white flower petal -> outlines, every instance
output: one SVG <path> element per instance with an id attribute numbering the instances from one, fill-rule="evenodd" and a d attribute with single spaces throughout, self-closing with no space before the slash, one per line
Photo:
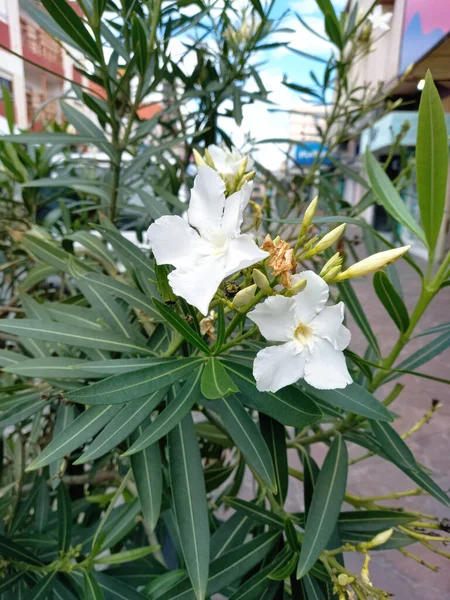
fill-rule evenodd
<path id="1" fill-rule="evenodd" d="M 190 304 L 194 306 L 204 315 L 208 315 L 208 307 L 224 276 L 224 270 L 225 262 L 223 257 L 209 257 L 202 260 L 190 268 L 177 269 L 170 273 L 168 277 L 169 282 L 175 294 L 183 298 Z"/>
<path id="2" fill-rule="evenodd" d="M 268 253 L 260 249 L 250 235 L 246 234 L 242 234 L 229 240 L 227 249 L 225 253 L 226 265 L 226 270 L 225 277 L 235 273 L 244 268 L 246 268 L 263 260 L 268 257 Z"/>
<path id="3" fill-rule="evenodd" d="M 283 296 L 272 296 L 257 306 L 253 311 L 248 314 L 249 319 L 253 321 L 258 327 L 261 333 L 267 340 L 272 341 L 285 342 L 292 339 L 293 332 L 296 324 L 295 317 L 295 303 L 292 298 L 288 298 Z"/>
<path id="4" fill-rule="evenodd" d="M 225 185 L 219 174 L 214 170 L 207 166 L 200 166 L 191 191 L 190 202 L 188 212 L 188 220 L 191 226 L 196 228 L 203 237 L 209 238 L 210 234 L 220 230 L 225 200 Z"/>
<path id="5" fill-rule="evenodd" d="M 275 392 L 284 387 L 294 383 L 299 379 L 303 377 L 305 364 L 304 353 L 296 353 L 295 343 L 289 342 L 278 346 L 272 346 L 259 351 L 255 359 L 253 367 L 253 373 L 259 391 L 266 391 Z"/>
<path id="6" fill-rule="evenodd" d="M 336 350 L 342 351 L 349 345 L 351 337 L 350 331 L 342 324 L 344 317 L 345 305 L 341 302 L 336 305 L 326 307 L 310 322 L 310 326 L 313 330 L 314 334 L 329 341 L 333 345 Z"/>
<path id="7" fill-rule="evenodd" d="M 335 350 L 332 344 L 324 339 L 318 339 L 314 345 L 313 353 L 308 356 L 305 366 L 304 377 L 307 383 L 318 389 L 341 389 L 352 383 L 352 379 L 348 371 L 344 355 L 341 351 Z"/>
<path id="8" fill-rule="evenodd" d="M 297 274 L 292 277 L 292 286 L 301 280 L 306 279 L 307 283 L 305 289 L 294 296 L 296 304 L 296 311 L 299 322 L 305 323 L 309 323 L 317 313 L 319 313 L 325 305 L 329 295 L 329 288 L 325 281 L 314 272 L 310 270 Z"/>
<path id="9" fill-rule="evenodd" d="M 231 237 L 239 235 L 242 223 L 244 218 L 243 213 L 250 199 L 252 188 L 252 184 L 247 182 L 246 181 L 241 189 L 230 196 L 226 199 L 222 223 L 222 231 L 226 233 Z"/>
<path id="10" fill-rule="evenodd" d="M 217 145 L 213 144 L 208 146 L 208 150 L 214 163 L 215 167 L 219 173 L 226 173 L 228 168 L 227 161 L 227 153 L 224 149 Z"/>
<path id="11" fill-rule="evenodd" d="M 204 244 L 196 231 L 183 219 L 179 216 L 163 216 L 150 225 L 147 233 L 151 248 L 158 264 L 170 264 L 176 267 L 182 267 L 191 265 L 199 254 Z"/>

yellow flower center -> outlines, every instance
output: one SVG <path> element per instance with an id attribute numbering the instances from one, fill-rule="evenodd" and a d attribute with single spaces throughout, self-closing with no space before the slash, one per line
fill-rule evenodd
<path id="1" fill-rule="evenodd" d="M 294 338 L 298 340 L 302 345 L 306 346 L 312 338 L 313 334 L 313 330 L 307 325 L 301 322 L 296 328 L 294 332 Z"/>

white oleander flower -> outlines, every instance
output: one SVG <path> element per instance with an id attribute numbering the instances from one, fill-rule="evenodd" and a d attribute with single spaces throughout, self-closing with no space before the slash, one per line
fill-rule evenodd
<path id="1" fill-rule="evenodd" d="M 208 151 L 214 163 L 214 165 L 217 171 L 226 177 L 235 177 L 238 173 L 245 160 L 247 159 L 246 171 L 251 171 L 254 161 L 249 157 L 240 153 L 234 146 L 231 151 L 226 146 L 222 147 L 215 144 L 208 146 Z"/>
<path id="2" fill-rule="evenodd" d="M 255 308 L 248 316 L 259 328 L 263 336 L 269 341 L 282 343 L 259 351 L 254 361 L 253 370 L 258 390 L 274 392 L 303 378 L 312 386 L 319 389 L 334 389 L 346 387 L 352 380 L 347 368 L 343 351 L 350 343 L 351 334 L 343 324 L 344 306 L 342 302 L 333 306 L 325 307 L 329 294 L 328 285 L 318 275 L 311 271 L 306 271 L 293 276 L 293 285 L 306 278 L 307 284 L 303 291 L 291 297 L 277 295 L 269 298 Z"/>
<path id="3" fill-rule="evenodd" d="M 371 23 L 373 29 L 379 29 L 382 31 L 388 31 L 390 28 L 390 22 L 392 18 L 392 12 L 384 12 L 382 5 L 377 5 L 368 17 L 368 19 Z"/>
<path id="4" fill-rule="evenodd" d="M 164 216 L 156 220 L 148 229 L 148 238 L 157 263 L 173 265 L 176 269 L 169 274 L 168 279 L 174 293 L 199 309 L 203 315 L 207 315 L 209 304 L 223 279 L 266 258 L 268 254 L 259 248 L 250 235 L 240 233 L 244 210 L 249 201 L 251 192 L 251 183 L 245 182 L 241 190 L 225 198 L 225 185 L 219 174 L 208 166 L 201 166 L 198 171 L 193 187 L 186 221 L 179 216 Z"/>

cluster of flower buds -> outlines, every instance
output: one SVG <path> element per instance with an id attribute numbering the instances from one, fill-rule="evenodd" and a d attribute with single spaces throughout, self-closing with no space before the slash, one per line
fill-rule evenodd
<path id="1" fill-rule="evenodd" d="M 320 272 L 320 276 L 328 283 L 337 283 L 352 278 L 361 277 L 379 271 L 400 258 L 409 251 L 411 245 L 380 252 L 358 261 L 342 272 L 343 258 L 339 252 L 335 253 L 325 264 Z M 308 234 L 317 206 L 317 196 L 306 209 L 302 224 L 300 230 L 296 248 L 299 251 L 298 260 L 305 260 L 323 252 L 337 242 L 342 235 L 345 229 L 345 224 L 340 225 L 327 233 L 320 240 L 316 235 L 308 240 Z"/>
<path id="2" fill-rule="evenodd" d="M 241 189 L 245 182 L 249 182 L 254 179 L 256 172 L 251 170 L 253 166 L 253 162 L 251 158 L 241 154 L 234 146 L 231 151 L 225 146 L 210 145 L 204 151 L 204 157 L 194 148 L 193 153 L 197 167 L 205 166 L 209 166 L 220 174 L 226 186 L 226 195 L 228 196 Z"/>

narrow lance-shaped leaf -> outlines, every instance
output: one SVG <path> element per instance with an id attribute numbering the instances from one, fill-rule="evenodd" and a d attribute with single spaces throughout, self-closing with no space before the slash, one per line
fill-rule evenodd
<path id="1" fill-rule="evenodd" d="M 103 406 L 93 407 L 86 410 L 79 416 L 48 445 L 30 464 L 27 470 L 34 470 L 45 466 L 65 456 L 86 442 L 109 422 L 120 409 L 120 406 Z"/>
<path id="2" fill-rule="evenodd" d="M 375 157 L 367 150 L 365 156 L 365 164 L 366 170 L 372 190 L 387 212 L 398 222 L 408 229 L 422 241 L 426 244 L 427 242 L 423 231 L 418 224 L 407 208 L 403 200 L 386 173 Z"/>
<path id="3" fill-rule="evenodd" d="M 65 430 L 66 430 L 75 418 L 76 414 L 74 405 L 67 403 L 62 403 L 58 408 L 56 416 L 56 419 L 53 430 L 53 439 L 54 439 Z M 52 488 L 56 489 L 61 481 L 61 477 L 63 474 L 64 467 L 66 463 L 64 459 L 51 462 L 49 466 L 50 479 Z"/>
<path id="4" fill-rule="evenodd" d="M 145 346 L 116 334 L 105 331 L 100 335 L 91 329 L 84 329 L 77 327 L 60 323 L 45 323 L 36 319 L 3 319 L 0 325 L 0 331 L 1 331 L 40 340 L 51 341 L 74 346 L 143 354 L 151 354 L 152 352 Z"/>
<path id="5" fill-rule="evenodd" d="M 416 156 L 417 189 L 421 220 L 428 243 L 431 250 L 435 248 L 443 219 L 446 197 L 448 170 L 448 136 L 443 106 L 437 89 L 433 81 L 430 71 L 428 71 L 425 78 L 425 85 L 421 95 L 418 117 Z"/>
<path id="6" fill-rule="evenodd" d="M 300 579 L 309 572 L 321 553 L 325 548 L 335 528 L 345 493 L 348 467 L 348 457 L 345 442 L 338 433 L 328 452 L 316 483 L 306 524 L 304 538 L 297 570 L 297 578 Z"/>
<path id="7" fill-rule="evenodd" d="M 96 580 L 92 574 L 85 571 L 84 574 L 84 600 L 104 600 L 104 596 L 102 590 Z"/>
<path id="8" fill-rule="evenodd" d="M 133 433 L 137 427 L 142 430 L 142 424 L 163 399 L 167 393 L 167 387 L 152 393 L 149 397 L 134 400 L 126 404 L 97 436 L 80 458 L 76 460 L 74 464 L 82 464 L 96 459 L 102 456 L 114 448 L 120 443 L 129 435 Z"/>
<path id="9" fill-rule="evenodd" d="M 58 512 L 58 546 L 60 551 L 64 553 L 68 551 L 71 542 L 72 520 L 71 501 L 67 486 L 62 481 L 57 490 Z"/>
<path id="10" fill-rule="evenodd" d="M 208 510 L 201 458 L 192 417 L 188 415 L 169 433 L 169 460 L 173 502 L 184 558 L 189 575 L 197 600 L 205 600 L 208 581 L 209 561 L 209 527 Z"/>
<path id="11" fill-rule="evenodd" d="M 373 283 L 376 294 L 397 327 L 403 333 L 409 328 L 409 316 L 403 300 L 398 294 L 385 272 L 380 271 L 374 274 Z"/>
<path id="12" fill-rule="evenodd" d="M 220 361 L 216 357 L 211 357 L 206 363 L 201 382 L 201 390 L 204 397 L 211 400 L 226 397 L 231 394 L 239 391 L 239 390 L 223 367 Z"/>
<path id="13" fill-rule="evenodd" d="M 36 501 L 36 522 L 37 530 L 41 533 L 44 531 L 47 525 L 50 507 L 50 496 L 48 486 L 45 478 L 41 477 L 39 481 L 39 487 L 37 496 Z"/>
<path id="14" fill-rule="evenodd" d="M 162 476 L 162 468 L 160 452 L 158 444 L 154 443 L 143 450 L 134 454 L 131 458 L 131 462 L 132 470 L 138 493 L 144 518 L 152 531 L 154 530 L 158 521 L 161 507 L 163 483 Z M 131 442 L 137 440 L 142 434 L 144 430 L 144 426 L 140 425 L 131 437 Z"/>
<path id="15" fill-rule="evenodd" d="M 276 500 L 283 506 L 287 496 L 288 488 L 288 469 L 287 458 L 286 435 L 285 428 L 279 422 L 261 413 L 259 413 L 259 420 L 261 432 L 265 440 L 271 454 L 274 466 L 277 491 Z"/>
<path id="16" fill-rule="evenodd" d="M 164 304 L 155 299 L 153 301 L 156 308 L 160 313 L 187 341 L 206 354 L 210 354 L 210 349 L 204 340 L 197 334 L 195 330 L 190 327 L 187 322 L 171 309 Z"/>
<path id="17" fill-rule="evenodd" d="M 69 398 L 74 401 L 86 404 L 112 404 L 123 403 L 144 396 L 169 385 L 181 379 L 196 367 L 200 366 L 202 359 L 188 358 L 180 358 L 176 359 L 162 359 L 152 366 L 110 377 L 104 380 L 68 394 Z"/>
<path id="18" fill-rule="evenodd" d="M 258 474 L 275 494 L 277 491 L 275 473 L 270 452 L 262 436 L 251 417 L 241 403 L 234 395 L 217 401 L 210 405 L 219 415 L 228 432 L 239 449 L 243 454 L 248 464 Z"/>
<path id="19" fill-rule="evenodd" d="M 197 369 L 192 373 L 176 396 L 160 414 L 143 432 L 134 442 L 130 449 L 124 455 L 129 455 L 142 450 L 150 445 L 155 443 L 174 428 L 190 411 L 194 403 L 198 401 L 201 396 L 200 391 L 200 380 L 202 369 Z"/>
<path id="20" fill-rule="evenodd" d="M 371 421 L 371 427 L 375 437 L 382 447 L 383 450 L 390 460 L 396 464 L 400 464 L 405 467 L 410 469 L 417 470 L 417 465 L 412 453 L 400 436 L 389 424 L 375 421 Z"/>

